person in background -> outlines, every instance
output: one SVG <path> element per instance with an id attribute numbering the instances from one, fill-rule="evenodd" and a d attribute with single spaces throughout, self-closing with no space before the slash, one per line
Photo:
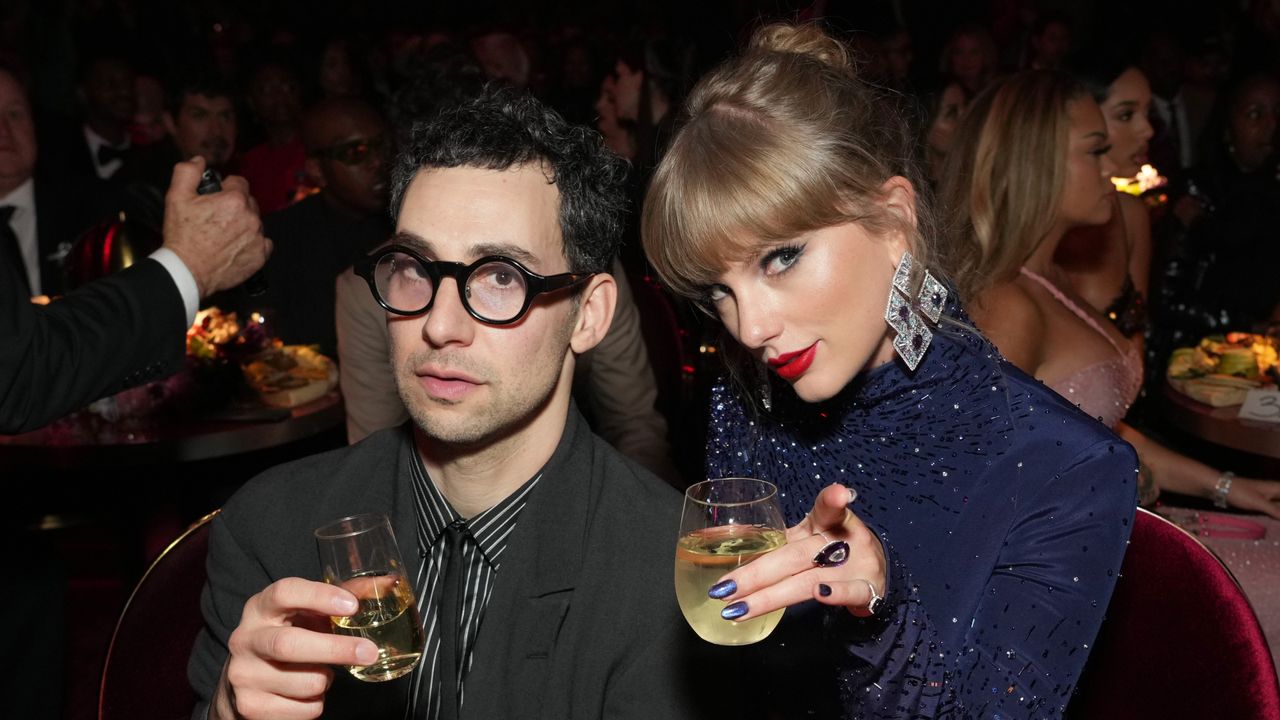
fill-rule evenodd
<path id="1" fill-rule="evenodd" d="M 58 296 L 67 290 L 66 258 L 79 234 L 113 209 L 100 180 L 89 172 L 62 174 L 65 169 L 41 160 L 34 122 L 26 89 L 15 74 L 0 67 L 0 214 L 0 233 L 7 236 L 0 241 L 0 256 L 13 270 L 12 284 L 0 288 L 0 293 L 22 294 L 24 300 L 36 296 Z"/>
<path id="2" fill-rule="evenodd" d="M 300 128 L 302 112 L 302 91 L 295 72 L 281 60 L 266 60 L 251 73 L 248 85 L 248 105 L 266 138 L 262 142 L 246 150 L 240 158 L 239 170 L 247 180 L 264 215 L 275 212 L 294 202 L 307 192 L 305 164 L 307 156 Z"/>
<path id="3" fill-rule="evenodd" d="M 941 53 L 940 70 L 942 78 L 960 83 L 969 97 L 974 97 L 995 79 L 999 70 L 999 58 L 997 48 L 989 31 L 978 23 L 966 23 L 955 29 L 951 34 Z"/>
<path id="4" fill-rule="evenodd" d="M 1024 65 L 1024 69 L 1059 69 L 1071 54 L 1073 35 L 1069 18 L 1063 13 L 1047 12 L 1037 17 L 1027 41 L 1027 53 Z"/>
<path id="5" fill-rule="evenodd" d="M 233 90 L 229 84 L 209 74 L 197 71 L 179 77 L 169 86 L 166 109 L 162 117 L 167 134 L 166 140 L 139 149 L 137 168 L 122 179 L 149 189 L 154 197 L 162 196 L 169 180 L 166 169 L 176 162 L 198 155 L 205 158 L 208 166 L 225 175 L 233 169 L 238 126 Z"/>
<path id="6" fill-rule="evenodd" d="M 719 382 L 711 397 L 712 424 L 706 456 L 708 477 L 754 476 L 775 483 L 789 529 L 785 545 L 726 575 L 708 589 L 726 623 L 752 619 L 786 607 L 781 623 L 767 639 L 741 651 L 732 682 L 716 683 L 723 717 L 1057 718 L 1070 698 L 1111 595 L 1132 521 L 1136 459 L 1126 443 L 1010 364 L 971 325 L 946 282 L 968 280 L 940 274 L 938 230 L 915 156 L 918 136 L 886 92 L 861 80 L 846 48 L 814 26 L 773 25 L 759 29 L 745 51 L 702 78 L 681 113 L 687 118 L 654 174 L 644 209 L 644 247 L 667 285 L 720 318 L 736 379 Z"/>
<path id="7" fill-rule="evenodd" d="M 67 178 L 89 178 L 106 181 L 118 176 L 123 177 L 122 168 L 132 160 L 132 144 L 129 130 L 137 105 L 134 83 L 135 73 L 130 63 L 122 57 L 100 53 L 87 59 L 81 69 L 77 94 L 83 111 L 82 121 L 58 142 L 46 142 L 50 152 L 47 161 L 57 175 Z"/>
<path id="8" fill-rule="evenodd" d="M 1166 176 L 1173 176 L 1197 164 L 1196 152 L 1199 139 L 1194 133 L 1187 106 L 1181 93 L 1184 54 L 1181 42 L 1176 33 L 1167 28 L 1157 27 L 1151 31 L 1143 43 L 1139 59 L 1139 67 L 1146 77 L 1152 89 L 1151 122 L 1154 134 L 1151 140 L 1151 162 L 1160 173 Z"/>
<path id="9" fill-rule="evenodd" d="M 1231 82 L 1220 96 L 1220 104 L 1208 126 L 1202 166 L 1171 182 L 1170 211 L 1157 227 L 1159 253 L 1155 263 L 1153 323 L 1149 361 L 1153 367 L 1164 368 L 1173 349 L 1196 345 L 1205 335 L 1265 330 L 1268 323 L 1280 322 L 1280 284 L 1275 281 L 1275 269 L 1280 266 L 1280 245 L 1274 237 L 1280 222 L 1280 80 L 1266 73 L 1251 73 Z"/>
<path id="10" fill-rule="evenodd" d="M 629 161 L 635 158 L 636 142 L 630 123 L 623 123 L 619 118 L 616 94 L 617 77 L 613 74 L 608 74 L 603 78 L 594 107 L 596 114 L 595 127 L 603 136 L 606 146 L 617 155 Z"/>
<path id="11" fill-rule="evenodd" d="M 135 160 L 119 180 L 122 191 L 116 199 L 117 210 L 123 210 L 129 219 L 158 232 L 164 225 L 165 196 L 170 178 L 170 169 L 176 163 L 195 156 L 204 157 L 208 166 L 224 176 L 234 171 L 237 133 L 237 120 L 233 92 L 230 85 L 211 75 L 199 71 L 177 77 L 168 89 L 167 104 L 162 120 L 167 134 L 163 140 L 136 149 Z"/>
<path id="12" fill-rule="evenodd" d="M 1074 291 L 1093 308 L 1103 314 L 1127 338 L 1141 349 L 1148 322 L 1147 303 L 1152 251 L 1150 223 L 1147 207 L 1140 198 L 1118 191 L 1113 194 L 1113 208 L 1105 224 L 1076 227 L 1064 236 L 1055 253 L 1053 262 L 1065 272 Z M 1073 71 L 1099 106 L 1106 126 L 1108 154 L 1116 177 L 1133 179 L 1147 162 L 1149 145 L 1153 132 L 1149 119 L 1151 90 L 1144 74 L 1137 66 L 1119 55 L 1098 50 L 1089 53 Z"/>
<path id="13" fill-rule="evenodd" d="M 1170 491 L 1280 518 L 1280 483 L 1221 472 L 1159 444 L 1123 421 L 1144 382 L 1141 351 L 1075 290 L 1067 273 L 1054 259 L 1062 239 L 1074 228 L 1106 224 L 1113 213 L 1115 166 L 1102 113 L 1084 85 L 1061 71 L 1029 71 L 1005 80 L 973 104 L 961 126 L 945 169 L 939 196 L 951 214 L 947 224 L 957 230 L 946 262 L 962 280 L 957 290 L 968 302 L 977 325 L 1007 359 L 1133 444 L 1141 462 L 1142 502 L 1152 502 L 1161 491 Z"/>
<path id="14" fill-rule="evenodd" d="M 130 128 L 131 142 L 138 146 L 148 146 L 161 141 L 167 136 L 163 118 L 165 107 L 164 88 L 159 78 L 149 75 L 139 75 L 135 80 L 135 94 L 137 98 L 137 107 Z"/>
<path id="15" fill-rule="evenodd" d="M 243 316 L 256 310 L 264 316 L 271 334 L 288 344 L 315 344 L 323 354 L 337 358 L 338 342 L 335 327 L 335 282 L 356 260 L 390 237 L 392 229 L 386 218 L 389 161 L 392 137 L 389 125 L 371 105 L 355 97 L 325 99 L 308 109 L 303 119 L 301 134 L 306 153 L 305 170 L 317 192 L 284 209 L 264 216 L 265 231 L 275 244 L 275 252 L 263 270 L 268 288 L 260 295 L 251 295 L 242 288 L 222 309 L 234 309 Z"/>
<path id="16" fill-rule="evenodd" d="M 939 180 L 942 166 L 951 148 L 955 131 L 966 109 L 970 99 L 961 83 L 952 81 L 944 84 L 940 90 L 926 95 L 923 99 L 922 145 L 924 162 L 930 182 L 936 186 Z"/>
<path id="17" fill-rule="evenodd" d="M 688 675 L 699 643 L 678 613 L 672 580 L 680 496 L 592 434 L 570 398 L 576 359 L 602 340 L 614 314 L 615 283 L 609 271 L 620 234 L 625 164 L 602 147 L 598 136 L 572 128 L 536 100 L 496 87 L 417 126 L 394 163 L 391 204 L 397 243 L 361 266 L 381 300 L 402 312 L 384 316 L 390 343 L 382 372 L 392 376 L 413 422 L 376 433 L 358 444 L 276 468 L 244 485 L 213 520 L 203 607 L 206 624 L 193 649 L 188 673 L 200 702 L 193 715 L 213 720 L 293 717 L 360 718 L 697 718 L 692 692 L 711 690 Z M 356 614 L 358 600 L 343 588 L 324 583 L 312 531 L 337 518 L 361 512 L 387 512 L 406 559 L 405 575 L 418 599 L 426 649 L 411 675 L 397 682 L 363 683 L 332 665 L 369 665 L 378 655 L 371 640 L 330 632 L 330 617 Z M 558 288 L 535 289 L 525 273 L 537 273 Z M 497 256 L 507 269 L 486 275 L 484 259 Z M 480 287 L 493 280 L 515 294 Z"/>
<path id="18" fill-rule="evenodd" d="M 366 90 L 364 78 L 357 68 L 357 62 L 353 55 L 359 46 L 346 36 L 335 36 L 327 39 L 321 46 L 319 69 L 315 78 L 322 98 L 353 97 L 362 97 Z"/>

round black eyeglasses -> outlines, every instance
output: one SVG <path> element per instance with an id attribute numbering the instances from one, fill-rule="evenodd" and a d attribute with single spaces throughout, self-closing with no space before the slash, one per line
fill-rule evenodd
<path id="1" fill-rule="evenodd" d="M 364 278 L 380 305 L 389 312 L 401 315 L 418 315 L 431 309 L 442 278 L 453 277 L 463 306 L 473 318 L 487 324 L 504 325 L 515 323 L 522 318 L 538 295 L 580 285 L 596 273 L 567 273 L 545 276 L 531 272 L 513 259 L 497 255 L 483 257 L 468 265 L 457 262 L 427 260 L 410 248 L 400 245 L 390 245 L 360 259 L 355 265 L 355 273 Z"/>

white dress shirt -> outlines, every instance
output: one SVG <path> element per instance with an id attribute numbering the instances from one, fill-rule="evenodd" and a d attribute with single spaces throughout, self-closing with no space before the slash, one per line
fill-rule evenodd
<path id="1" fill-rule="evenodd" d="M 123 166 L 123 160 L 116 158 L 105 164 L 100 164 L 98 158 L 99 147 L 106 146 L 116 147 L 121 150 L 127 150 L 131 145 L 130 139 L 126 137 L 124 144 L 119 146 L 114 145 L 94 131 L 87 124 L 82 127 L 84 135 L 97 176 L 101 179 L 108 179 Z"/>
<path id="2" fill-rule="evenodd" d="M 7 195 L 0 197 L 0 206 L 13 206 L 15 210 L 9 224 L 17 237 L 32 295 L 42 295 L 40 264 L 36 222 L 36 201 L 33 179 L 28 179 Z M 188 325 L 193 322 L 199 306 L 199 296 L 198 287 L 193 275 L 178 255 L 168 248 L 162 247 L 148 256 L 158 262 L 168 271 L 183 299 Z"/>

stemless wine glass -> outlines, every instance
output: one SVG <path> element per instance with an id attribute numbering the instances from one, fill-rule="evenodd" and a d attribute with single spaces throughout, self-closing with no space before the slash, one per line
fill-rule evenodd
<path id="1" fill-rule="evenodd" d="M 316 529 L 315 533 L 325 581 L 344 588 L 356 596 L 360 608 L 350 617 L 332 616 L 331 620 L 335 633 L 367 638 L 377 644 L 379 656 L 376 662 L 367 666 L 348 666 L 349 672 L 360 681 L 377 682 L 395 679 L 411 671 L 424 650 L 423 632 L 412 584 L 407 577 L 388 517 L 384 514 L 365 514 L 343 518 Z"/>
<path id="2" fill-rule="evenodd" d="M 770 634 L 783 615 L 782 609 L 742 622 L 725 620 L 720 613 L 727 603 L 708 597 L 708 589 L 725 574 L 786 543 L 785 528 L 774 484 L 751 478 L 720 478 L 696 483 L 686 490 L 675 560 L 675 586 L 679 605 L 687 621 L 699 636 L 709 642 L 721 645 L 743 645 L 758 642 Z"/>

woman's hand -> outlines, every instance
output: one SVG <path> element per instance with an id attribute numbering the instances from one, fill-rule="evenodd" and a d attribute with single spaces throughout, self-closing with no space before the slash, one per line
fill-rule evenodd
<path id="1" fill-rule="evenodd" d="M 820 492 L 809 515 L 803 521 L 787 530 L 787 544 L 726 575 L 710 589 L 709 596 L 728 602 L 722 614 L 727 620 L 744 621 L 812 598 L 826 605 L 843 606 L 856 616 L 870 616 L 869 603 L 885 593 L 885 557 L 880 541 L 847 506 L 855 496 L 851 489 L 833 483 Z M 849 544 L 848 560 L 838 565 L 818 566 L 814 558 L 829 544 L 843 540 Z"/>
<path id="2" fill-rule="evenodd" d="M 1244 510 L 1263 513 L 1273 518 L 1280 519 L 1280 481 L 1255 479 L 1242 477 L 1234 477 L 1226 500 L 1230 506 Z"/>

